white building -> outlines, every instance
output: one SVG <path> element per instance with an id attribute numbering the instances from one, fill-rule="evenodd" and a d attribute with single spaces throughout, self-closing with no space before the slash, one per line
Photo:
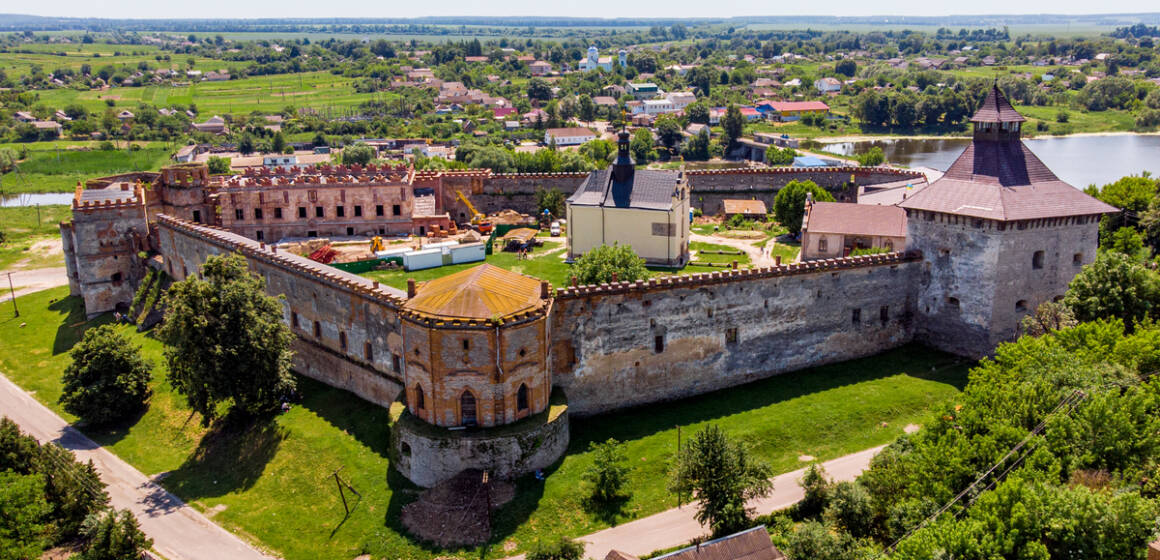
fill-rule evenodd
<path id="1" fill-rule="evenodd" d="M 278 154 L 274 155 L 265 155 L 263 158 L 263 166 L 268 168 L 277 167 L 289 167 L 297 164 L 296 156 L 292 154 L 287 154 L 281 155 Z"/>
<path id="2" fill-rule="evenodd" d="M 666 97 L 672 104 L 675 110 L 682 111 L 689 105 L 696 101 L 696 95 L 692 92 L 671 92 L 666 95 Z"/>
<path id="3" fill-rule="evenodd" d="M 628 245 L 640 257 L 650 264 L 666 266 L 682 266 L 687 263 L 690 231 L 689 212 L 690 199 L 688 182 L 681 171 L 636 170 L 629 153 L 629 134 L 623 131 L 619 134 L 617 161 L 607 169 L 592 171 L 566 203 L 568 259 L 572 260 L 602 245 Z"/>
<path id="4" fill-rule="evenodd" d="M 675 112 L 676 110 L 673 103 L 667 99 L 650 99 L 642 102 L 640 111 L 634 111 L 634 113 L 639 112 L 650 115 L 656 115 Z"/>
<path id="5" fill-rule="evenodd" d="M 571 128 L 553 128 L 545 130 L 544 144 L 550 144 L 554 141 L 557 146 L 578 145 L 595 139 L 596 135 L 591 130 L 586 128 L 573 127 Z"/>
<path id="6" fill-rule="evenodd" d="M 610 72 L 613 67 L 613 59 L 609 56 L 603 57 L 599 56 L 599 52 L 596 46 L 590 46 L 587 52 L 587 57 L 580 60 L 577 65 L 577 68 L 582 71 L 589 71 L 599 69 Z M 618 54 L 619 64 L 623 69 L 627 64 L 627 51 L 621 49 Z"/>
<path id="7" fill-rule="evenodd" d="M 842 82 L 832 77 L 827 77 L 816 80 L 814 83 L 815 88 L 822 93 L 836 92 L 841 90 Z"/>

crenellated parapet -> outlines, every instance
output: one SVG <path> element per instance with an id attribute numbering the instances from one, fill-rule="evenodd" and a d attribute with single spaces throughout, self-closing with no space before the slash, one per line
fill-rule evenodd
<path id="1" fill-rule="evenodd" d="M 618 282 L 589 285 L 576 285 L 558 289 L 555 296 L 557 300 L 581 299 L 586 297 L 663 291 L 676 288 L 696 288 L 731 283 L 825 272 L 834 272 L 892 265 L 921 260 L 921 254 L 916 252 L 894 252 L 889 253 L 819 260 L 766 267 L 718 271 L 685 275 L 674 275 L 631 282 Z"/>
<path id="2" fill-rule="evenodd" d="M 757 168 L 687 170 L 685 171 L 690 176 L 748 175 L 800 175 L 806 173 L 847 173 L 855 175 L 869 173 L 892 175 L 903 177 L 926 178 L 921 172 L 905 169 L 886 167 L 842 166 L 828 166 L 824 167 L 779 167 Z"/>

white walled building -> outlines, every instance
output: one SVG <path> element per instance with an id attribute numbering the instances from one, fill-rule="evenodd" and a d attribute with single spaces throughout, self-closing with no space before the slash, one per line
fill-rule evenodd
<path id="1" fill-rule="evenodd" d="M 590 129 L 573 127 L 574 128 L 553 128 L 545 130 L 544 144 L 551 144 L 554 140 L 557 146 L 578 145 L 587 142 L 596 138 L 596 135 Z"/>

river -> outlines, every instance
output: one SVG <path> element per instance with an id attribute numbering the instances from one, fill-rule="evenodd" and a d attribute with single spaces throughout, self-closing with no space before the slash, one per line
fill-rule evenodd
<path id="1" fill-rule="evenodd" d="M 1117 134 L 1113 135 L 1048 137 L 1024 140 L 1029 148 L 1063 180 L 1080 189 L 1091 184 L 1104 185 L 1127 175 L 1137 175 L 1146 170 L 1160 176 L 1160 135 Z M 927 167 L 945 171 L 961 153 L 970 140 L 966 138 L 924 139 L 906 139 L 902 138 L 825 144 L 822 150 L 841 155 L 850 155 L 863 152 L 873 146 L 881 146 L 891 164 L 912 167 Z"/>
<path id="2" fill-rule="evenodd" d="M 11 207 L 43 205 L 66 205 L 71 204 L 74 196 L 73 192 L 65 193 L 38 193 L 4 194 L 0 195 L 0 207 Z"/>

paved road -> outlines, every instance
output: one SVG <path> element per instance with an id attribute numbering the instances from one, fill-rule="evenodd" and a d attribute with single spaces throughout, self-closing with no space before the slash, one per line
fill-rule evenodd
<path id="1" fill-rule="evenodd" d="M 17 297 L 30 293 L 69 284 L 65 266 L 52 268 L 28 269 L 14 269 L 7 271 L 0 271 L 0 302 L 11 301 L 11 294 L 8 283 L 8 273 L 11 272 L 11 279 Z"/>
<path id="2" fill-rule="evenodd" d="M 577 539 L 586 543 L 585 557 L 594 560 L 603 560 L 612 549 L 640 556 L 659 550 L 681 545 L 709 532 L 694 519 L 695 506 L 687 505 L 679 509 L 672 509 L 582 537 Z M 788 507 L 802 499 L 805 493 L 797 482 L 804 472 L 805 468 L 774 477 L 774 490 L 769 497 L 753 500 L 749 503 L 760 515 Z M 822 463 L 829 477 L 836 481 L 852 481 L 868 467 L 871 459 L 885 446 L 879 446 Z M 506 560 L 523 560 L 521 555 Z"/>
<path id="3" fill-rule="evenodd" d="M 154 550 L 169 560 L 269 560 L 274 557 L 265 555 L 214 523 L 150 480 L 143 474 L 68 425 L 61 417 L 42 405 L 0 373 L 0 413 L 14 420 L 24 431 L 42 442 L 52 441 L 74 452 L 79 460 L 93 462 L 107 488 L 113 507 L 131 510 L 139 521 L 141 528 L 154 542 Z"/>

